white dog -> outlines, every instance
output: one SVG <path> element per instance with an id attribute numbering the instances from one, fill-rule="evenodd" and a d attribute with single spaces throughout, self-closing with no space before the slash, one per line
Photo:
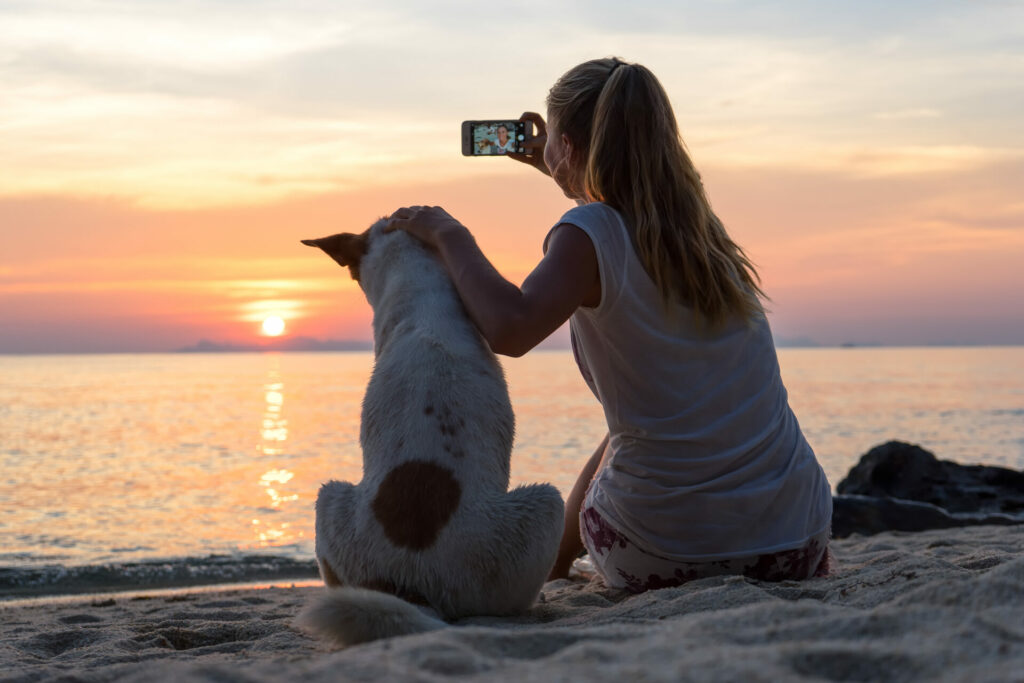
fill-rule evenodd
<path id="1" fill-rule="evenodd" d="M 316 504 L 316 555 L 328 592 L 305 609 L 296 621 L 299 626 L 344 645 L 442 627 L 444 621 L 472 615 L 505 615 L 519 613 L 531 607 L 554 561 L 563 525 L 563 504 L 558 490 L 546 483 L 508 489 L 514 419 L 501 366 L 467 316 L 442 264 L 425 246 L 401 230 L 385 234 L 383 219 L 361 234 L 342 234 L 302 242 L 322 249 L 357 279 L 374 311 L 375 364 L 364 399 L 360 439 L 363 453 L 363 478 L 359 484 L 331 481 L 322 486 Z"/>

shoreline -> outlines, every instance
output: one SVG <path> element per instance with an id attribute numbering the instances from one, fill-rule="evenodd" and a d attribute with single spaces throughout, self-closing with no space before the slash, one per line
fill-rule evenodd
<path id="1" fill-rule="evenodd" d="M 165 589 L 174 590 L 217 585 L 275 583 L 314 580 L 320 578 L 316 563 L 312 557 L 299 559 L 291 556 L 250 554 L 239 555 L 215 554 L 200 557 L 196 556 L 66 566 L 56 564 L 0 567 L 0 606 L 13 600 L 125 592 L 136 592 Z"/>
<path id="2" fill-rule="evenodd" d="M 142 587 L 101 591 L 35 595 L 23 597 L 0 597 L 0 612 L 6 608 L 16 608 L 47 605 L 76 606 L 109 600 L 129 600 L 141 597 L 148 598 L 159 598 L 186 595 L 206 595 L 220 592 L 255 591 L 277 588 L 305 588 L 322 586 L 322 580 L 296 577 L 270 581 L 249 581 L 186 585 L 151 588 Z"/>
<path id="3" fill-rule="evenodd" d="M 610 590 L 597 578 L 547 582 L 537 603 L 524 616 L 464 618 L 450 628 L 333 651 L 290 626 L 306 599 L 322 590 L 317 580 L 293 587 L 272 582 L 112 594 L 0 604 L 0 682 L 56 680 L 155 682 L 187 679 L 272 681 L 443 680 L 456 676 L 461 680 L 499 683 L 526 680 L 764 680 L 1019 681 L 1024 660 L 1024 527 L 980 527 L 856 536 L 832 541 L 836 565 L 830 577 L 768 584 L 735 576 L 715 577 L 636 595 Z"/>

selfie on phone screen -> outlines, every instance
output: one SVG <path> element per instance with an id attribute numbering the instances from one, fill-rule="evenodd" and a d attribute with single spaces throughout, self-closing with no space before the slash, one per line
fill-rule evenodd
<path id="1" fill-rule="evenodd" d="M 487 120 L 483 121 L 464 121 L 463 126 L 463 154 L 467 156 L 500 156 L 512 153 L 525 151 L 523 145 L 528 136 L 527 123 L 516 120 Z"/>
<path id="2" fill-rule="evenodd" d="M 512 134 L 515 127 L 514 122 L 477 126 L 474 130 L 474 147 L 477 155 L 490 154 L 505 154 L 516 149 L 516 142 Z"/>

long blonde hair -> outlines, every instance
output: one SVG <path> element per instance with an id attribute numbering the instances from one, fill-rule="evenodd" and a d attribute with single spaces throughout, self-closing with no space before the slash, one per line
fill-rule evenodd
<path id="1" fill-rule="evenodd" d="M 591 60 L 569 70 L 552 87 L 547 97 L 548 112 L 559 133 L 567 135 L 573 154 L 586 159 L 582 191 L 589 200 L 604 202 L 620 212 L 633 232 L 631 236 L 639 258 L 667 304 L 674 301 L 690 306 L 700 321 L 716 326 L 734 314 L 750 321 L 764 313 L 760 298 L 766 298 L 755 269 L 741 248 L 732 241 L 708 202 L 700 177 L 686 151 L 668 98 L 657 78 L 645 67 L 612 58 Z"/>

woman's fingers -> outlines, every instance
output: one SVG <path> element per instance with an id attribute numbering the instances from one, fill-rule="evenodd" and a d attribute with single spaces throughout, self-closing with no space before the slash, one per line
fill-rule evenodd
<path id="1" fill-rule="evenodd" d="M 546 175 L 550 175 L 550 172 L 545 163 L 543 154 L 545 143 L 545 139 L 535 140 L 529 145 L 524 146 L 530 151 L 527 153 L 510 153 L 509 156 L 518 161 L 531 165 Z"/>
<path id="2" fill-rule="evenodd" d="M 545 121 L 540 115 L 534 112 L 525 112 L 522 116 L 520 120 L 533 122 L 537 129 L 535 135 L 525 141 L 522 146 L 526 150 L 526 154 L 542 161 L 543 150 L 546 145 L 547 133 Z"/>
<path id="3" fill-rule="evenodd" d="M 532 156 L 528 155 L 524 153 L 513 152 L 509 152 L 506 156 L 517 161 L 531 165 L 535 165 Z"/>
<path id="4" fill-rule="evenodd" d="M 440 233 L 447 231 L 456 226 L 465 229 L 462 225 L 441 207 L 433 206 L 417 206 L 399 208 L 388 219 L 383 231 L 388 232 L 400 229 L 410 234 L 430 246 L 435 246 Z"/>
<path id="5" fill-rule="evenodd" d="M 390 232 L 401 227 L 416 216 L 417 210 L 422 207 L 404 207 L 400 208 L 391 214 L 388 218 L 388 223 L 384 228 L 384 232 Z"/>
<path id="6" fill-rule="evenodd" d="M 414 217 L 426 207 L 420 206 L 409 206 L 400 208 L 391 214 L 388 218 L 388 220 L 407 220 Z"/>
<path id="7" fill-rule="evenodd" d="M 533 123 L 536 127 L 538 136 L 546 136 L 546 122 L 540 114 L 535 112 L 524 112 L 520 118 L 521 121 L 528 121 Z"/>
<path id="8" fill-rule="evenodd" d="M 509 153 L 508 156 L 517 161 L 531 165 L 547 175 L 551 175 L 543 159 L 543 151 L 546 144 L 546 124 L 542 116 L 535 112 L 524 112 L 519 120 L 533 123 L 536 128 L 536 134 L 523 143 L 522 147 L 527 151 L 523 153 Z"/>

